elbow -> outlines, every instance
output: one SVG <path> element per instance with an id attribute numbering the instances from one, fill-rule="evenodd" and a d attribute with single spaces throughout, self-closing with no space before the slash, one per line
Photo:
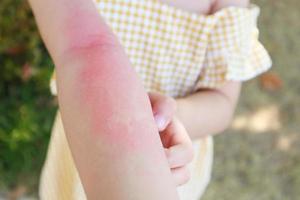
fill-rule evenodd
<path id="1" fill-rule="evenodd" d="M 223 116 L 220 118 L 221 120 L 219 128 L 220 128 L 218 133 L 224 132 L 227 129 L 231 126 L 235 113 L 237 102 L 235 101 L 229 100 L 231 99 L 226 97 L 228 96 L 221 95 L 225 98 L 222 98 L 223 104 L 223 112 L 221 113 L 224 113 L 220 116 Z"/>
<path id="2" fill-rule="evenodd" d="M 116 52 L 119 48 L 118 43 L 115 39 L 111 33 L 98 34 L 96 33 L 94 34 L 88 34 L 84 36 L 76 38 L 76 36 L 73 40 L 75 41 L 70 41 L 62 51 L 58 59 L 58 66 L 64 66 L 69 64 L 69 62 L 73 62 L 76 60 L 91 60 L 96 57 L 103 57 L 104 55 L 108 55 L 108 53 Z"/>
<path id="3" fill-rule="evenodd" d="M 222 113 L 220 118 L 221 120 L 219 128 L 220 127 L 219 133 L 220 132 L 222 132 L 229 128 L 231 125 L 235 112 L 240 91 L 240 83 L 229 83 L 231 84 L 227 84 L 226 88 L 224 88 L 220 90 L 216 90 L 216 94 L 220 97 L 219 100 L 220 110 L 222 110 Z"/>
<path id="4" fill-rule="evenodd" d="M 106 31 L 102 33 L 96 33 L 98 32 L 92 33 L 86 33 L 81 35 L 75 36 L 68 42 L 62 54 L 64 55 L 67 54 L 76 54 L 77 52 L 81 53 L 84 52 L 93 51 L 96 49 L 101 49 L 106 50 L 113 49 L 117 46 L 117 42 L 112 32 Z"/>
<path id="5" fill-rule="evenodd" d="M 74 13 L 69 15 L 63 24 L 63 27 L 61 27 L 63 36 L 65 41 L 61 45 L 60 52 L 58 56 L 58 60 L 60 64 L 73 59 L 80 58 L 87 58 L 91 56 L 95 51 L 100 52 L 105 52 L 115 50 L 120 46 L 118 40 L 110 29 L 106 24 L 102 18 L 96 13 L 87 13 L 83 11 L 74 12 Z"/>
<path id="6" fill-rule="evenodd" d="M 221 130 L 217 131 L 220 133 L 223 132 L 228 129 L 231 125 L 232 121 L 233 121 L 234 111 L 233 109 L 228 109 L 228 110 L 224 116 L 223 121 L 224 122 L 220 123 L 220 127 L 218 128 Z"/>

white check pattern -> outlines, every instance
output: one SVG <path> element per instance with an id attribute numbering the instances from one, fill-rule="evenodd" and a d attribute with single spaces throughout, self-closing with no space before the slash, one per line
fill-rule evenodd
<path id="1" fill-rule="evenodd" d="M 259 12 L 259 8 L 253 4 L 250 8 L 239 8 L 231 7 L 222 10 L 213 15 L 207 16 L 192 13 L 175 8 L 155 0 L 96 0 L 96 4 L 101 14 L 106 20 L 120 40 L 126 51 L 133 65 L 143 81 L 144 85 L 147 89 L 161 92 L 176 97 L 186 95 L 193 92 L 200 87 L 208 87 L 212 88 L 221 86 L 226 80 L 237 80 L 241 81 L 249 79 L 266 70 L 271 66 L 271 61 L 266 51 L 258 41 L 258 32 L 256 26 L 256 22 Z"/>

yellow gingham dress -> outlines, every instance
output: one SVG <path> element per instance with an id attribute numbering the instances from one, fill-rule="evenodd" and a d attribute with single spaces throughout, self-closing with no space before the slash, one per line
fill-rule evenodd
<path id="1" fill-rule="evenodd" d="M 271 61 L 267 53 L 258 40 L 257 19 L 260 9 L 255 5 L 245 8 L 229 7 L 207 16 L 189 12 L 170 6 L 157 0 L 97 0 L 95 3 L 99 11 L 118 37 L 137 72 L 140 76 L 147 91 L 156 91 L 174 97 L 180 97 L 188 95 L 200 88 L 216 88 L 220 86 L 226 81 L 230 80 L 239 81 L 244 81 L 254 77 L 270 68 Z M 85 200 L 85 195 L 72 159 L 66 139 L 59 112 L 53 128 L 47 157 L 41 177 L 40 188 L 40 198 L 44 200 Z M 177 189 L 182 200 L 195 200 L 200 198 L 210 180 L 213 152 L 213 145 L 211 136 L 194 142 L 195 158 L 190 165 L 191 179 L 189 183 Z M 54 94 L 56 93 L 55 78 L 53 78 L 51 87 Z"/>

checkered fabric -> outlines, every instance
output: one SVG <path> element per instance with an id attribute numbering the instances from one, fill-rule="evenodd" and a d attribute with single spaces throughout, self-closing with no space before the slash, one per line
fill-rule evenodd
<path id="1" fill-rule="evenodd" d="M 212 15 L 207 16 L 189 12 L 173 7 L 156 0 L 96 0 L 95 2 L 99 11 L 118 37 L 130 59 L 134 67 L 140 76 L 147 91 L 158 91 L 174 97 L 184 96 L 200 88 L 213 88 L 220 87 L 225 81 L 230 80 L 242 81 L 247 80 L 265 71 L 271 67 L 271 61 L 266 51 L 258 40 L 258 30 L 256 27 L 257 17 L 259 13 L 259 8 L 253 4 L 248 8 L 243 8 L 231 7 L 223 9 Z"/>
<path id="2" fill-rule="evenodd" d="M 194 91 L 195 87 L 210 87 L 212 88 L 220 86 L 227 80 L 236 80 L 240 81 L 249 79 L 271 67 L 270 59 L 265 50 L 258 41 L 258 32 L 256 26 L 256 22 L 259 11 L 258 7 L 253 5 L 249 8 L 237 8 L 231 7 L 220 11 L 213 15 L 209 16 L 200 15 L 172 7 L 159 1 L 147 0 L 97 0 L 96 5 L 101 13 L 117 35 L 124 47 L 133 65 L 142 78 L 145 87 L 150 90 L 160 91 L 173 96 L 183 96 Z"/>
<path id="3" fill-rule="evenodd" d="M 207 16 L 189 12 L 170 6 L 157 0 L 95 0 L 95 4 L 102 15 L 118 37 L 133 65 L 142 80 L 145 87 L 148 91 L 155 91 L 175 97 L 184 96 L 194 92 L 200 88 L 217 88 L 229 80 L 242 81 L 247 80 L 267 70 L 271 65 L 271 61 L 267 53 L 258 40 L 258 32 L 256 25 L 259 8 L 253 5 L 248 8 L 229 7 Z M 60 116 L 58 113 L 52 134 L 46 162 L 43 171 L 40 186 L 40 196 L 42 200 L 63 199 L 86 199 L 83 189 L 71 156 L 65 136 Z M 180 199 L 185 200 L 198 200 L 203 193 L 210 179 L 212 161 L 213 157 L 213 145 L 211 136 L 194 142 L 195 157 L 190 166 L 191 174 L 190 183 L 178 188 Z M 52 92 L 56 94 L 55 80 L 54 76 L 51 85 Z"/>

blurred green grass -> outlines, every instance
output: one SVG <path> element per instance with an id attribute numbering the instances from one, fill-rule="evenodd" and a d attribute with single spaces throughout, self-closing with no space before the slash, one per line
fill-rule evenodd
<path id="1" fill-rule="evenodd" d="M 42 43 L 36 28 L 34 20 L 26 1 L 18 0 L 2 0 L 0 3 L 0 103 L 0 186 L 1 190 L 9 190 L 20 185 L 25 185 L 29 188 L 37 188 L 38 177 L 44 159 L 56 106 L 55 102 L 49 92 L 49 80 L 52 70 L 52 63 Z"/>
<path id="2" fill-rule="evenodd" d="M 298 77 L 300 73 L 299 62 L 300 43 L 298 38 L 300 34 L 299 12 L 300 2 L 296 0 L 277 1 L 267 0 L 255 0 L 257 4 L 261 6 L 261 16 L 259 22 L 261 33 L 260 38 L 272 56 L 274 63 L 273 71 L 283 80 L 283 88 L 273 91 L 268 91 L 261 89 L 259 79 L 253 80 L 245 84 L 237 111 L 236 120 L 244 117 L 248 120 L 259 116 L 259 112 L 266 112 L 271 117 L 271 121 L 263 122 L 264 119 L 255 119 L 262 123 L 278 124 L 260 130 L 246 126 L 238 128 L 234 126 L 225 133 L 215 137 L 215 157 L 212 181 L 205 195 L 202 200 L 230 200 L 234 199 L 243 200 L 250 200 L 254 199 L 263 200 L 298 200 L 300 195 L 300 134 L 300 82 Z M 53 68 L 53 64 L 42 43 L 38 33 L 30 10 L 26 2 L 22 0 L 1 0 L 0 5 L 0 143 L 0 191 L 12 190 L 18 186 L 24 185 L 34 194 L 37 190 L 38 177 L 44 159 L 57 104 L 49 92 L 48 84 Z"/>

